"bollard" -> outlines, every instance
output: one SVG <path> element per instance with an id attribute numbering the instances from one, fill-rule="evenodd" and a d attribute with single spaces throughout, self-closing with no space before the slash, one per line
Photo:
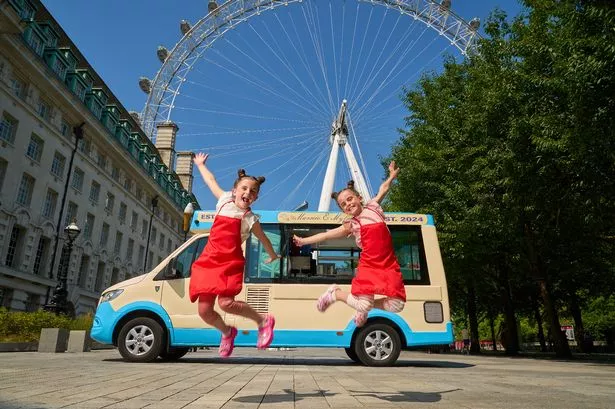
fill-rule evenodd
<path id="1" fill-rule="evenodd" d="M 69 336 L 67 352 L 89 352 L 91 349 L 91 339 L 89 335 L 89 331 L 83 330 L 71 330 Z"/>
<path id="2" fill-rule="evenodd" d="M 38 352 L 49 352 L 53 353 L 62 352 L 66 351 L 69 332 L 67 329 L 61 328 L 42 328 L 41 333 L 38 345 Z"/>

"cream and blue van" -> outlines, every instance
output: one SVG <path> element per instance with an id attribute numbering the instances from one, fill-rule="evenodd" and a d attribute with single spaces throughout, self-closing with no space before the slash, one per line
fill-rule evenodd
<path id="1" fill-rule="evenodd" d="M 245 301 L 262 313 L 272 313 L 276 318 L 275 338 L 271 347 L 343 347 L 351 360 L 372 366 L 386 366 L 395 363 L 402 349 L 452 343 L 453 337 L 446 281 L 433 219 L 430 215 L 403 213 L 386 213 L 386 220 L 392 235 L 396 254 L 405 280 L 407 299 L 406 308 L 398 314 L 380 310 L 372 310 L 365 325 L 358 329 L 353 322 L 353 310 L 342 303 L 335 303 L 323 314 L 314 307 L 318 296 L 334 283 L 348 290 L 360 255 L 353 237 L 333 240 L 314 245 L 296 247 L 292 241 L 292 235 L 309 236 L 338 226 L 345 217 L 344 213 L 260 211 L 262 228 L 282 258 L 270 264 L 263 263 L 268 256 L 258 240 L 252 236 L 245 243 L 246 266 L 243 289 L 237 298 Z M 114 285 L 102 292 L 90 336 L 96 341 L 117 346 L 124 359 L 135 362 L 149 362 L 157 359 L 176 360 L 185 355 L 192 347 L 217 346 L 220 340 L 220 332 L 206 325 L 197 314 L 197 305 L 190 302 L 188 293 L 191 265 L 204 249 L 214 216 L 214 212 L 200 211 L 194 214 L 191 224 L 192 237 L 172 253 L 150 272 Z M 252 321 L 219 311 L 227 323 L 240 329 L 235 346 L 256 347 L 257 329 Z"/>

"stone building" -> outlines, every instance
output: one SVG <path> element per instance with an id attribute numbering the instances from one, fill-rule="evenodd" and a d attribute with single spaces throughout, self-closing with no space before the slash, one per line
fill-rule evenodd
<path id="1" fill-rule="evenodd" d="M 65 237 L 62 229 L 74 219 L 81 229 L 68 262 L 68 299 L 77 313 L 92 311 L 96 307 L 101 291 L 113 283 L 141 274 L 154 266 L 183 241 L 182 220 L 184 207 L 190 202 L 196 203 L 192 190 L 192 152 L 175 152 L 176 124 L 170 123 L 158 124 L 157 147 L 143 134 L 136 114 L 128 112 L 111 92 L 39 0 L 7 0 L 0 4 L 0 305 L 15 310 L 37 310 L 47 301 L 55 286 Z M 73 130 L 82 123 L 84 132 L 81 140 Z"/>

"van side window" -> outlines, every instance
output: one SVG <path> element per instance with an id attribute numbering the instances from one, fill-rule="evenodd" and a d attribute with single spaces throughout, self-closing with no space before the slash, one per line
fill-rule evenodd
<path id="1" fill-rule="evenodd" d="M 174 267 L 177 273 L 177 278 L 186 278 L 190 277 L 190 273 L 192 264 L 201 254 L 205 246 L 207 241 L 207 237 L 202 237 L 193 243 L 185 249 L 174 259 L 175 263 Z"/>
<path id="2" fill-rule="evenodd" d="M 430 283 L 429 278 L 420 228 L 412 226 L 390 226 L 395 254 L 399 263 L 404 280 L 405 285 L 426 285 Z"/>
<path id="3" fill-rule="evenodd" d="M 277 282 L 280 276 L 281 266 L 284 267 L 284 260 L 279 259 L 267 265 L 264 261 L 270 257 L 258 239 L 252 233 L 247 241 L 247 248 L 246 252 L 247 256 L 246 265 L 245 282 L 258 283 L 266 283 Z M 279 225 L 269 225 L 263 224 L 262 227 L 265 234 L 270 240 L 274 250 L 279 254 L 283 256 L 281 246 L 282 242 L 282 233 Z"/>

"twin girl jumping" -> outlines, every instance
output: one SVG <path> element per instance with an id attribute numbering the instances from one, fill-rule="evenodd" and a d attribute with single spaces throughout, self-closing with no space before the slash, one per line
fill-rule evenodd
<path id="1" fill-rule="evenodd" d="M 217 200 L 216 213 L 207 244 L 198 259 L 193 264 L 189 291 L 191 303 L 198 301 L 198 312 L 203 321 L 219 330 L 222 334 L 218 355 L 224 358 L 229 357 L 233 351 L 237 329 L 226 324 L 223 319 L 213 308 L 217 297 L 220 309 L 228 313 L 251 319 L 258 325 L 257 349 L 267 349 L 273 340 L 275 321 L 273 315 L 257 313 L 248 303 L 235 300 L 235 296 L 241 292 L 245 262 L 241 244 L 253 233 L 263 245 L 269 256 L 265 263 L 270 263 L 280 257 L 265 234 L 256 215 L 252 213 L 250 206 L 257 199 L 264 177 L 249 176 L 241 168 L 231 191 L 224 191 L 218 184 L 214 176 L 205 165 L 208 155 L 200 153 L 195 156 L 194 161 L 205 182 Z M 394 162 L 390 162 L 388 178 L 381 185 L 377 195 L 364 205 L 352 181 L 342 190 L 332 195 L 343 212 L 350 216 L 340 227 L 305 238 L 294 236 L 295 245 L 301 246 L 353 235 L 361 251 L 357 272 L 352 281 L 350 294 L 333 284 L 317 300 L 317 309 L 323 313 L 335 301 L 341 301 L 356 310 L 354 320 L 357 327 L 364 325 L 369 311 L 374 308 L 381 309 L 397 313 L 403 310 L 406 298 L 402 274 L 394 252 L 391 235 L 385 223 L 384 214 L 380 204 L 399 172 Z M 375 295 L 381 295 L 385 297 L 375 299 Z"/>

